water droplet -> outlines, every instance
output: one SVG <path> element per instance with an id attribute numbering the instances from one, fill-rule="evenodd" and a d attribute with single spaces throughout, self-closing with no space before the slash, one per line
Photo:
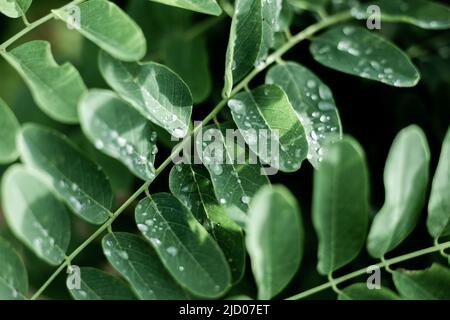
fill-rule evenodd
<path id="1" fill-rule="evenodd" d="M 95 147 L 99 150 L 103 149 L 104 148 L 104 144 L 103 141 L 102 141 L 98 139 L 95 141 Z"/>
<path id="2" fill-rule="evenodd" d="M 332 110 L 334 109 L 334 105 L 328 102 L 322 101 L 320 102 L 319 102 L 318 106 L 320 110 L 325 111 Z"/>
<path id="3" fill-rule="evenodd" d="M 125 146 L 127 143 L 126 139 L 122 137 L 118 137 L 117 139 L 117 143 L 118 143 L 120 147 L 125 147 Z"/>
<path id="4" fill-rule="evenodd" d="M 183 272 L 184 271 L 184 267 L 182 266 L 180 266 L 178 267 L 179 271 Z"/>
<path id="5" fill-rule="evenodd" d="M 342 51 L 346 51 L 350 48 L 351 44 L 351 42 L 347 40 L 341 40 L 340 42 L 339 40 L 338 47 L 337 45 L 338 50 Z"/>
<path id="6" fill-rule="evenodd" d="M 213 174 L 217 175 L 221 175 L 223 172 L 223 170 L 222 165 L 215 163 L 213 163 L 210 167 L 210 168 L 213 173 Z"/>
<path id="7" fill-rule="evenodd" d="M 186 135 L 186 131 L 181 128 L 175 128 L 172 133 L 172 135 L 176 138 L 182 138 Z"/>
<path id="8" fill-rule="evenodd" d="M 177 248 L 173 246 L 171 246 L 167 248 L 166 251 L 172 256 L 176 256 L 178 252 Z"/>
<path id="9" fill-rule="evenodd" d="M 241 202 L 245 204 L 249 204 L 250 200 L 250 197 L 246 195 L 245 195 L 241 197 Z"/>
<path id="10" fill-rule="evenodd" d="M 158 147 L 155 145 L 153 145 L 151 150 L 151 154 L 154 155 L 156 155 L 158 152 Z"/>
<path id="11" fill-rule="evenodd" d="M 125 251 L 119 251 L 118 253 L 121 258 L 125 260 L 128 260 L 129 257 L 127 252 Z"/>
<path id="12" fill-rule="evenodd" d="M 144 224 L 138 224 L 137 226 L 140 231 L 144 233 L 148 231 L 148 227 Z"/>
<path id="13" fill-rule="evenodd" d="M 319 94 L 321 98 L 321 99 L 326 100 L 330 99 L 332 96 L 331 90 L 327 87 L 323 85 L 320 85 L 319 88 Z"/>
<path id="14" fill-rule="evenodd" d="M 133 152 L 133 146 L 128 144 L 126 146 L 126 151 L 128 154 L 132 154 Z"/>
<path id="15" fill-rule="evenodd" d="M 384 71 L 384 73 L 388 74 L 392 74 L 393 73 L 393 69 L 391 68 L 385 68 Z"/>
<path id="16" fill-rule="evenodd" d="M 330 117 L 326 115 L 322 115 L 320 118 L 320 121 L 324 123 L 329 121 L 330 119 Z"/>
<path id="17" fill-rule="evenodd" d="M 355 30 L 356 29 L 352 26 L 345 26 L 343 29 L 343 33 L 348 36 L 349 35 L 353 34 Z"/>
<path id="18" fill-rule="evenodd" d="M 311 79 L 307 81 L 307 86 L 308 88 L 312 88 L 316 87 L 316 82 L 313 80 Z"/>
<path id="19" fill-rule="evenodd" d="M 161 245 L 161 241 L 159 239 L 155 238 L 151 238 L 150 241 L 154 246 L 158 246 Z"/>
<path id="20" fill-rule="evenodd" d="M 228 107 L 233 111 L 236 113 L 241 114 L 245 111 L 245 105 L 240 101 L 236 99 L 230 99 L 228 102 Z"/>
<path id="21" fill-rule="evenodd" d="M 220 198 L 219 201 L 220 204 L 226 204 L 226 200 L 224 198 Z"/>

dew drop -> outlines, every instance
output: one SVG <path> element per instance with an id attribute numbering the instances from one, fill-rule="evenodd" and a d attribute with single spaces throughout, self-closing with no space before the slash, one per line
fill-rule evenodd
<path id="1" fill-rule="evenodd" d="M 241 202 L 245 204 L 249 204 L 250 200 L 250 197 L 246 195 L 245 195 L 241 197 Z"/>
<path id="2" fill-rule="evenodd" d="M 172 256 L 176 256 L 178 252 L 177 248 L 173 246 L 171 246 L 167 248 L 166 251 Z"/>

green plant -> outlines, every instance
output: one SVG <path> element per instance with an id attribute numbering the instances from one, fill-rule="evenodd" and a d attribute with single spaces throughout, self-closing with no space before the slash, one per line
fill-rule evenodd
<path id="1" fill-rule="evenodd" d="M 381 18 L 381 22 L 403 23 L 427 30 L 450 29 L 450 7 L 424 0 L 382 0 L 375 3 L 381 10 L 381 16 L 371 16 L 365 3 L 297 0 L 237 0 L 232 4 L 226 1 L 154 0 L 180 9 L 145 2 L 152 10 L 144 11 L 138 1 L 131 1 L 126 11 L 109 0 L 74 0 L 30 24 L 25 15 L 32 0 L 0 1 L 0 12 L 12 18 L 22 17 L 26 27 L 0 45 L 0 55 L 24 79 L 41 114 L 22 120 L 0 99 L 0 163 L 10 164 L 20 158 L 21 162 L 8 166 L 2 178 L 2 209 L 8 228 L 2 228 L 0 251 L 0 299 L 39 298 L 56 283 L 67 267 L 67 288 L 74 299 L 171 299 L 248 297 L 263 299 L 281 298 L 300 299 L 332 288 L 340 299 L 450 299 L 450 271 L 447 266 L 450 229 L 450 130 L 446 136 L 428 197 L 430 153 L 425 133 L 415 124 L 402 129 L 393 142 L 384 170 L 385 201 L 369 228 L 371 206 L 368 167 L 364 150 L 354 138 L 344 134 L 340 116 L 329 84 L 297 61 L 283 61 L 283 56 L 300 43 L 309 39 L 312 59 L 331 69 L 398 88 L 414 87 L 420 81 L 420 71 L 409 58 L 424 49 L 416 46 L 406 53 L 377 32 L 363 28 L 366 20 Z M 18 40 L 55 18 L 70 28 L 97 46 L 86 43 L 79 71 L 71 63 L 57 64 L 48 41 L 30 40 L 11 48 Z M 304 171 L 307 161 L 314 167 L 311 227 L 291 190 L 272 181 L 278 171 L 285 177 Z M 205 34 L 224 24 L 232 16 L 225 62 L 224 88 L 211 72 Z M 428 203 L 427 228 L 434 241 L 433 246 L 386 258 L 416 229 L 424 204 Z M 317 260 L 305 261 L 314 228 L 318 238 L 317 271 L 329 281 L 301 292 L 293 279 L 307 280 L 302 274 L 304 265 Z M 341 288 L 343 283 L 366 274 L 369 269 L 385 269 L 393 277 L 382 277 L 383 287 L 373 291 L 362 281 Z M 434 253 L 440 253 L 431 267 L 420 271 L 392 270 L 392 265 Z M 367 240 L 367 250 L 372 258 L 364 268 L 344 273 L 339 272 L 361 254 Z M 194 104 L 202 104 L 203 121 L 193 123 Z M 43 283 L 28 291 L 28 273 Z M 49 273 L 45 266 L 39 271 L 37 259 L 57 268 Z M 139 18 L 144 12 L 153 18 L 136 23 L 129 15 Z M 162 191 L 158 182 L 170 168 L 170 173 Z M 49 297 L 66 297 L 56 286 Z M 136 191 L 130 192 L 136 179 L 145 181 Z M 310 25 L 298 24 L 298 16 L 309 18 Z M 215 16 L 207 19 L 183 9 Z M 96 258 L 100 249 L 107 260 Z M 157 157 L 160 149 L 168 158 Z M 147 50 L 146 38 L 154 44 Z"/>

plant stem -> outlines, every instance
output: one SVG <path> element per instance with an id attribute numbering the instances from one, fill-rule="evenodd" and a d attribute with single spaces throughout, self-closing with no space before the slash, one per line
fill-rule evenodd
<path id="1" fill-rule="evenodd" d="M 12 37 L 0 45 L 0 52 L 1 52 L 5 51 L 8 47 L 16 41 L 36 28 L 41 25 L 47 22 L 55 17 L 54 13 L 50 13 L 45 16 L 31 23 L 27 22 L 28 23 L 24 29 L 23 29 Z M 75 0 L 60 8 L 61 9 L 73 5 L 77 5 L 87 0 Z"/>
<path id="2" fill-rule="evenodd" d="M 340 277 L 334 279 L 316 287 L 312 288 L 290 297 L 285 300 L 299 300 L 319 292 L 333 287 L 333 285 L 337 285 L 341 283 L 359 276 L 366 274 L 368 266 Z M 432 253 L 450 248 L 450 241 L 448 241 L 443 243 L 434 245 L 430 247 L 389 259 L 383 261 L 374 265 L 380 268 L 388 268 L 392 265 L 424 255 Z"/>
<path id="3" fill-rule="evenodd" d="M 329 17 L 305 29 L 294 36 L 290 40 L 277 50 L 270 55 L 263 64 L 251 72 L 235 86 L 231 93 L 230 98 L 246 87 L 253 78 L 273 63 L 282 57 L 283 54 L 300 42 L 317 32 L 329 26 L 340 22 L 350 18 L 350 13 L 344 12 Z M 152 181 L 146 181 L 139 189 L 98 229 L 73 252 L 64 263 L 59 266 L 55 271 L 47 280 L 36 292 L 32 297 L 33 300 L 39 297 L 65 267 L 67 267 L 79 253 L 105 231 L 123 211 L 147 189 L 150 185 Z M 195 136 L 201 129 L 204 126 L 214 119 L 227 103 L 228 98 L 223 98 L 203 120 L 200 124 L 195 127 L 190 134 L 189 137 L 175 147 L 170 156 L 157 168 L 155 178 L 171 163 L 173 158 L 183 149 L 184 144 L 190 141 L 190 137 Z M 84 0 L 73 1 L 79 2 Z"/>

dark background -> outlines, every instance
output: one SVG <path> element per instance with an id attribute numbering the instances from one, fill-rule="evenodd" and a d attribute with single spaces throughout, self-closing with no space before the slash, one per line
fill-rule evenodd
<path id="1" fill-rule="evenodd" d="M 439 157 L 441 144 L 450 122 L 450 31 L 427 31 L 405 24 L 389 24 L 383 22 L 380 33 L 390 39 L 407 52 L 421 72 L 422 78 L 415 88 L 396 88 L 333 71 L 315 62 L 308 51 L 309 41 L 304 41 L 286 54 L 283 60 L 294 60 L 311 69 L 332 89 L 340 114 L 345 134 L 354 136 L 365 149 L 370 171 L 372 208 L 375 215 L 384 202 L 383 172 L 385 161 L 391 144 L 398 131 L 413 123 L 418 125 L 426 132 L 431 152 L 430 178 L 432 177 Z M 112 179 L 117 197 L 117 206 L 139 187 L 141 181 L 136 180 L 119 164 L 108 161 L 87 145 L 77 126 L 67 126 L 56 123 L 43 114 L 36 106 L 23 82 L 5 61 L 0 60 L 0 95 L 12 108 L 21 122 L 37 122 L 54 127 L 70 136 L 95 159 L 104 163 Z M 148 43 L 148 59 L 164 63 L 164 38 L 198 24 L 209 16 L 194 13 L 141 0 L 116 1 L 144 28 Z M 305 161 L 303 166 L 298 172 L 291 174 L 279 174 L 271 178 L 272 182 L 286 185 L 297 198 L 301 206 L 307 234 L 303 262 L 297 276 L 279 297 L 285 297 L 325 282 L 325 278 L 318 275 L 315 269 L 317 240 L 310 221 L 310 212 L 313 168 Z M 16 43 L 11 47 L 32 39 L 44 39 L 51 42 L 53 53 L 58 62 L 70 61 L 78 68 L 88 87 L 106 87 L 97 70 L 97 48 L 80 37 L 76 32 L 68 30 L 61 22 L 51 21 L 40 27 Z M 202 120 L 219 100 L 223 82 L 223 74 L 230 19 L 226 18 L 206 31 L 213 88 L 212 94 L 208 100 L 194 107 L 193 120 Z M 424 208 L 421 221 L 416 229 L 401 246 L 387 255 L 394 256 L 431 245 L 432 241 L 425 227 L 426 208 Z M 33 256 L 27 249 L 15 242 L 25 257 L 32 287 L 40 286 L 53 270 Z M 115 272 L 104 262 L 98 240 L 86 249 L 74 263 L 81 265 L 94 265 Z M 68 1 L 34 1 L 28 15 L 28 20 L 33 21 L 48 13 L 50 9 L 64 5 Z M 4 41 L 24 27 L 20 19 L 9 19 L 2 16 L 0 20 L 0 42 Z M 92 233 L 95 227 L 86 224 L 72 215 L 74 229 L 71 247 L 75 247 Z M 315 15 L 305 12 L 295 15 L 291 30 L 293 34 L 317 20 Z M 435 261 L 446 262 L 437 254 L 422 257 L 401 265 L 406 268 L 423 268 Z M 135 230 L 131 206 L 114 224 L 114 230 Z M 350 266 L 338 271 L 336 276 L 375 263 L 364 251 Z M 64 284 L 64 273 L 46 292 L 47 297 L 68 297 Z M 151 192 L 168 191 L 168 168 L 152 183 Z M 250 271 L 235 291 L 253 296 L 254 290 Z M 0 210 L 0 234 L 13 239 L 6 227 Z M 335 293 L 326 290 L 312 298 L 335 298 Z M 161 162 L 169 155 L 169 150 L 161 148 L 157 161 Z M 263 82 L 263 74 L 252 81 L 251 88 Z M 383 276 L 383 280 L 390 287 L 390 277 Z M 226 111 L 219 116 L 223 120 L 228 119 Z M 0 167 L 0 174 L 6 167 Z"/>

